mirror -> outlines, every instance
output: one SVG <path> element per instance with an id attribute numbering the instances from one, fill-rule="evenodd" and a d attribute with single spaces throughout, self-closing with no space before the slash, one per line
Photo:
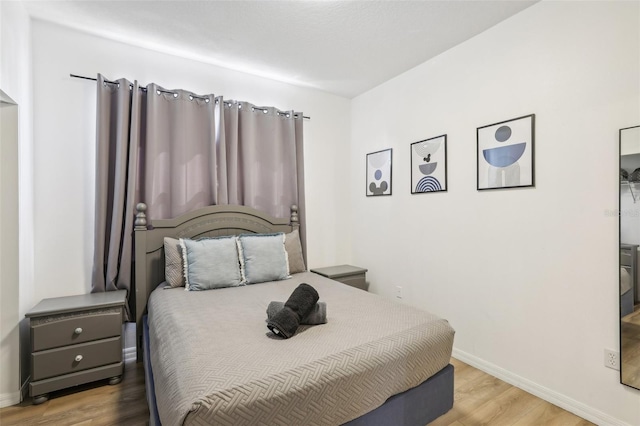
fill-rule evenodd
<path id="1" fill-rule="evenodd" d="M 619 133 L 620 153 L 620 189 L 619 193 L 620 213 L 620 320 L 620 368 L 621 383 L 635 388 L 640 389 L 640 255 L 639 247 L 640 243 L 640 126 L 621 129 Z"/>

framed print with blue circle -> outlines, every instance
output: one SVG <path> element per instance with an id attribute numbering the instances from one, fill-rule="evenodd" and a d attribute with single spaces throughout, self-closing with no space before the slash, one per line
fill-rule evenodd
<path id="1" fill-rule="evenodd" d="M 386 149 L 384 150 L 367 154 L 366 171 L 366 196 L 373 196 L 392 195 L 392 149 Z"/>
<path id="2" fill-rule="evenodd" d="M 525 187 L 534 187 L 534 140 L 535 114 L 521 117 L 477 128 L 477 190 Z"/>
<path id="3" fill-rule="evenodd" d="M 447 134 L 416 142 L 411 144 L 411 194 L 434 192 L 447 191 Z"/>

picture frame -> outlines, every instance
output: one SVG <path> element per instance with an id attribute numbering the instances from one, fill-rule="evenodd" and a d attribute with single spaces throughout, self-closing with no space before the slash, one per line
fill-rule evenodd
<path id="1" fill-rule="evenodd" d="M 367 154 L 366 157 L 366 196 L 377 196 L 392 195 L 392 148 L 387 149 Z"/>
<path id="2" fill-rule="evenodd" d="M 477 128 L 477 190 L 516 188 L 521 187 L 535 187 L 534 151 L 535 145 L 535 114 L 531 114 Z"/>
<path id="3" fill-rule="evenodd" d="M 447 192 L 447 134 L 442 135 L 412 143 L 410 146 L 411 163 L 411 193 L 416 194 L 434 192 Z"/>

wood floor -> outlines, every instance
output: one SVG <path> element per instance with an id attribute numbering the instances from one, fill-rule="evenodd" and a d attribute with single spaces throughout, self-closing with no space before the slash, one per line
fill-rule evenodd
<path id="1" fill-rule="evenodd" d="M 143 363 L 138 363 L 134 360 L 126 363 L 124 377 L 121 383 L 111 386 L 104 381 L 78 387 L 73 392 L 68 390 L 52 392 L 50 400 L 40 405 L 32 405 L 30 397 L 18 405 L 0 409 L 0 425 L 4 426 L 17 425 L 53 425 L 57 426 L 76 425 L 147 425 L 149 414 L 146 401 Z"/>
<path id="2" fill-rule="evenodd" d="M 126 364 L 124 380 L 119 385 L 85 386 L 78 392 L 62 391 L 51 394 L 51 400 L 34 407 L 28 399 L 20 405 L 0 409 L 0 422 L 1 426 L 20 425 L 146 425 L 148 421 L 148 411 L 145 398 L 144 379 L 144 372 L 141 364 L 130 362 Z M 453 409 L 446 414 L 430 424 L 430 426 L 512 425 L 517 426 L 534 425 L 583 426 L 591 423 L 455 359 L 451 359 L 452 363 L 455 367 L 455 401 Z"/>
<path id="3" fill-rule="evenodd" d="M 622 352 L 621 361 L 621 376 L 623 382 L 635 387 L 640 388 L 640 305 L 636 305 L 633 313 L 622 318 L 621 325 L 621 348 Z"/>

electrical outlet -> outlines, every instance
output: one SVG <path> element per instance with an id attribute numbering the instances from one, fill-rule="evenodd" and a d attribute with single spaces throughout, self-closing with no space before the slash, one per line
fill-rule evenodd
<path id="1" fill-rule="evenodd" d="M 615 370 L 620 370 L 620 361 L 619 352 L 612 350 L 608 349 L 604 349 L 604 366 Z"/>
<path id="2" fill-rule="evenodd" d="M 396 286 L 396 298 L 402 299 L 403 295 L 402 294 L 402 287 L 400 286 Z"/>

